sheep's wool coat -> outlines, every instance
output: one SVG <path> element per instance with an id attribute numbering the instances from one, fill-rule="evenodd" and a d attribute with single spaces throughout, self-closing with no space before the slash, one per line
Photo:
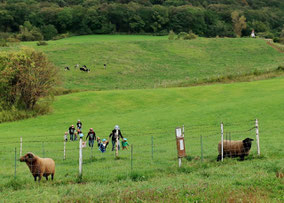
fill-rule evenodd
<path id="1" fill-rule="evenodd" d="M 232 156 L 236 156 L 247 155 L 249 154 L 250 149 L 245 149 L 243 143 L 243 141 L 241 140 L 236 141 L 224 140 L 223 143 L 223 151 L 224 155 Z M 219 154 L 221 154 L 221 142 L 219 142 L 218 147 Z"/>

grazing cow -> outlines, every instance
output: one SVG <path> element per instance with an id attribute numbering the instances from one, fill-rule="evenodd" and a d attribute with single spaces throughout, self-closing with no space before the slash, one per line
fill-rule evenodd
<path id="1" fill-rule="evenodd" d="M 86 65 L 82 65 L 84 66 L 80 68 L 80 70 L 86 72 L 90 72 L 90 68 L 89 70 Z"/>
<path id="2" fill-rule="evenodd" d="M 64 69 L 66 72 L 68 70 L 69 72 L 70 69 L 67 65 Z"/>

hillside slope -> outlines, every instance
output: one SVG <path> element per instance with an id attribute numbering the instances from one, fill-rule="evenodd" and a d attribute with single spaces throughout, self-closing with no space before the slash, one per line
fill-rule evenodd
<path id="1" fill-rule="evenodd" d="M 0 199 L 7 201 L 89 201 L 93 200 L 100 201 L 161 201 L 166 199 L 170 201 L 236 201 L 240 199 L 250 201 L 283 201 L 283 179 L 276 178 L 276 172 L 284 169 L 284 141 L 283 137 L 284 129 L 283 117 L 284 113 L 284 77 L 276 79 L 246 83 L 167 89 L 84 92 L 57 97 L 54 106 L 54 113 L 33 119 L 10 123 L 0 124 L 0 153 L 2 164 L 0 171 L 1 189 Z M 83 123 L 83 131 L 85 135 L 90 127 L 94 128 L 100 138 L 107 138 L 114 125 L 119 124 L 123 134 L 134 147 L 133 171 L 131 173 L 130 156 L 130 151 L 120 151 L 120 160 L 115 160 L 114 155 L 109 148 L 106 154 L 99 153 L 96 148 L 92 151 L 88 148 L 84 149 L 83 184 L 76 184 L 78 171 L 78 142 L 73 143 L 67 142 L 67 160 L 63 162 L 63 134 L 71 124 L 75 123 L 77 119 L 81 119 Z M 247 137 L 255 138 L 254 123 L 255 118 L 259 118 L 260 128 L 261 157 L 257 157 L 255 141 L 253 144 L 250 156 L 243 162 L 225 159 L 224 163 L 216 163 L 217 145 L 220 139 L 220 122 L 224 121 L 225 133 L 231 133 L 232 139 L 243 139 Z M 40 185 L 34 182 L 25 164 L 17 162 L 17 177 L 14 181 L 14 152 L 15 146 L 19 150 L 19 136 L 23 136 L 23 153 L 31 151 L 41 156 L 52 157 L 58 165 L 54 182 L 41 181 Z M 183 169 L 177 170 L 177 164 L 174 131 L 175 127 L 185 124 L 185 138 L 188 160 L 183 159 Z M 200 159 L 200 135 L 203 135 L 204 163 Z M 154 143 L 154 156 L 152 161 L 151 154 L 151 139 L 152 135 Z"/>
<path id="2" fill-rule="evenodd" d="M 42 51 L 48 55 L 50 60 L 62 70 L 62 76 L 63 86 L 68 89 L 93 90 L 126 89 L 135 89 L 176 86 L 185 86 L 223 76 L 231 76 L 258 71 L 265 71 L 275 69 L 281 64 L 283 65 L 284 55 L 266 44 L 264 40 L 244 38 L 239 39 L 219 38 L 200 38 L 188 41 L 184 40 L 178 40 L 170 41 L 165 37 L 114 35 L 92 35 L 88 36 L 73 37 L 56 41 L 50 41 L 48 46 L 37 47 L 35 42 L 20 43 L 20 46 L 30 46 Z M 75 64 L 85 65 L 92 70 L 89 74 L 74 69 Z M 63 71 L 66 66 L 70 67 L 72 71 Z M 10 50 L 14 48 L 2 48 L 1 50 Z M 105 70 L 103 64 L 107 64 L 107 69 Z"/>

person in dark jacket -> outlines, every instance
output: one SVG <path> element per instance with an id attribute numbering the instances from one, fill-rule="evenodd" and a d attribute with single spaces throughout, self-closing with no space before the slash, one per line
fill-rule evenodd
<path id="1" fill-rule="evenodd" d="M 113 152 L 116 144 L 116 140 L 118 137 L 118 150 L 120 150 L 120 144 L 119 139 L 122 138 L 123 140 L 123 137 L 121 133 L 120 129 L 118 125 L 116 125 L 109 136 L 109 138 L 112 137 L 112 150 Z"/>
<path id="2" fill-rule="evenodd" d="M 98 138 L 97 140 L 99 149 L 103 154 L 105 152 L 107 147 L 109 143 L 109 141 L 105 139 L 102 140 L 102 143 L 99 137 Z"/>
<path id="3" fill-rule="evenodd" d="M 77 123 L 77 129 L 81 129 L 80 130 L 82 129 L 82 124 L 80 120 L 78 120 Z"/>
<path id="4" fill-rule="evenodd" d="M 75 131 L 74 125 L 70 126 L 69 129 L 70 141 L 73 141 L 73 138 Z"/>
<path id="5" fill-rule="evenodd" d="M 87 135 L 86 137 L 86 141 L 89 137 L 89 147 L 92 147 L 93 149 L 94 141 L 95 139 L 96 141 L 96 134 L 93 129 L 94 128 L 90 128 L 90 130 Z"/>

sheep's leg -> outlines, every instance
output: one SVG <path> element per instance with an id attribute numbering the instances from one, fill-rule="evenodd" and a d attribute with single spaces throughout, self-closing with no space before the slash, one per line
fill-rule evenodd
<path id="1" fill-rule="evenodd" d="M 217 161 L 220 161 L 221 159 L 221 155 L 219 154 L 217 158 Z"/>
<path id="2" fill-rule="evenodd" d="M 244 161 L 244 159 L 245 155 L 241 155 L 240 157 L 240 161 Z"/>
<path id="3" fill-rule="evenodd" d="M 45 175 L 46 179 L 47 181 L 48 179 L 48 175 Z"/>
<path id="4" fill-rule="evenodd" d="M 41 179 L 43 174 L 39 174 L 39 178 L 38 181 L 40 182 Z"/>
<path id="5" fill-rule="evenodd" d="M 51 175 L 51 179 L 52 181 L 54 177 L 54 173 L 52 173 Z"/>
<path id="6" fill-rule="evenodd" d="M 37 175 L 34 175 L 34 181 L 36 181 L 37 177 Z"/>

